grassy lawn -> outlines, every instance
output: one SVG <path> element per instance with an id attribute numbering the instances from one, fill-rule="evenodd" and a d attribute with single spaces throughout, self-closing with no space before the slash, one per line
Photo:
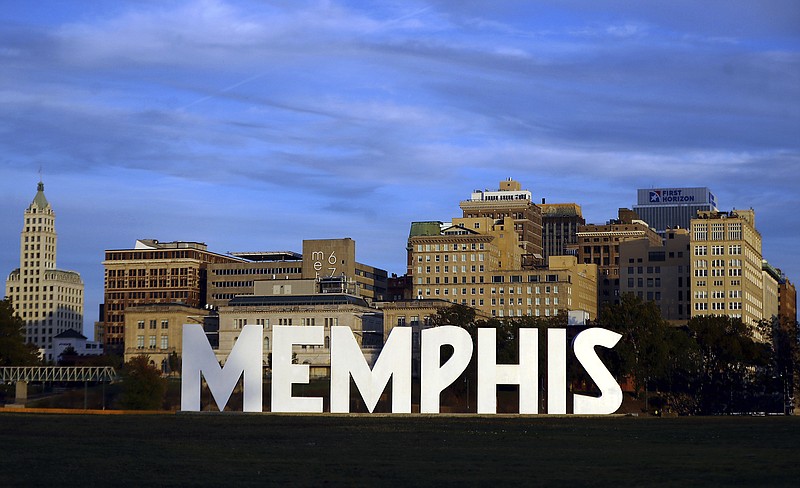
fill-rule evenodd
<path id="1" fill-rule="evenodd" d="M 700 486 L 723 485 L 758 486 L 797 486 L 800 470 L 797 459 L 800 442 L 800 417 L 648 418 L 584 418 L 436 416 L 297 416 L 230 414 L 174 414 L 139 416 L 73 415 L 2 413 L 0 417 L 0 486 L 188 486 L 211 485 L 224 486 L 282 484 L 293 486 L 456 485 L 494 485 L 505 482 L 516 485 L 629 486 Z"/>

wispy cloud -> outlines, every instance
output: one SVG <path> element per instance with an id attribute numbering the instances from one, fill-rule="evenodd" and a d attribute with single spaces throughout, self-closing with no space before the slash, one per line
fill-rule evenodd
<path id="1" fill-rule="evenodd" d="M 637 186 L 712 186 L 724 207 L 760 204 L 758 223 L 771 230 L 785 217 L 780 205 L 796 206 L 795 176 L 800 165 L 800 17 L 794 1 L 627 2 L 615 1 L 468 2 L 439 0 L 395 3 L 348 1 L 270 2 L 191 0 L 178 2 L 122 2 L 100 7 L 55 4 L 46 17 L 19 1 L 0 25 L 0 198 L 5 197 L 0 228 L 10 229 L 2 242 L 15 242 L 18 214 L 28 198 L 24 174 L 34 180 L 40 163 L 54 185 L 70 185 L 59 198 L 59 226 L 65 213 L 87 213 L 79 230 L 59 227 L 64 236 L 90 234 L 93 247 L 83 262 L 99 261 L 103 248 L 145 237 L 206 240 L 224 250 L 257 247 L 297 248 L 303 238 L 346 234 L 358 239 L 360 258 L 402 273 L 408 221 L 458 215 L 457 202 L 475 187 L 490 187 L 513 175 L 538 196 L 581 203 L 589 221 L 606 221 L 619 206 L 632 205 Z M 767 251 L 777 253 L 791 244 L 785 241 L 765 239 Z M 18 250 L 14 244 L 0 258 L 10 271 Z"/>

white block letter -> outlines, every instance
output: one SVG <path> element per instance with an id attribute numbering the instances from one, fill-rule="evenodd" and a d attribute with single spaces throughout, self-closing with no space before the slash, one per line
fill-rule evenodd
<path id="1" fill-rule="evenodd" d="M 243 412 L 262 412 L 263 369 L 262 364 L 262 339 L 263 327 L 259 325 L 248 325 L 244 326 L 224 366 L 220 366 L 209 344 L 202 326 L 198 324 L 183 324 L 182 347 L 183 351 L 181 397 L 181 411 L 200 411 L 200 396 L 201 374 L 205 379 L 219 410 L 223 411 L 240 376 L 244 375 L 243 388 Z"/>
<path id="2" fill-rule="evenodd" d="M 567 396 L 566 383 L 566 329 L 562 328 L 548 329 L 547 342 L 547 375 L 548 379 L 547 386 L 547 414 L 566 414 L 566 400 Z"/>
<path id="3" fill-rule="evenodd" d="M 599 388 L 601 393 L 599 397 L 574 394 L 574 414 L 609 414 L 614 412 L 621 406 L 623 398 L 621 388 L 597 355 L 594 348 L 599 345 L 608 348 L 614 347 L 620 339 L 621 335 L 612 331 L 601 328 L 590 328 L 577 335 L 574 341 L 574 350 L 576 357 Z"/>
<path id="4" fill-rule="evenodd" d="M 318 345 L 324 345 L 324 326 L 307 326 L 303 327 L 285 326 L 275 326 L 273 330 L 272 355 L 272 389 L 271 400 L 273 412 L 306 413 L 323 413 L 323 399 L 319 397 L 292 397 L 292 384 L 299 383 L 309 383 L 309 364 L 292 364 L 293 344 Z"/>
<path id="5" fill-rule="evenodd" d="M 440 395 L 442 391 L 456 380 L 467 367 L 472 356 L 473 348 L 472 340 L 469 334 L 465 329 L 454 326 L 443 326 L 422 330 L 421 380 L 421 398 L 420 413 L 440 413 Z M 451 345 L 454 349 L 453 355 L 440 368 L 441 358 L 441 347 L 446 344 Z"/>
<path id="6" fill-rule="evenodd" d="M 478 414 L 496 414 L 497 390 L 497 384 L 519 384 L 519 414 L 538 414 L 538 329 L 524 328 L 519 328 L 519 365 L 497 365 L 496 360 L 496 329 L 490 328 L 478 328 Z"/>
<path id="7" fill-rule="evenodd" d="M 349 387 L 351 375 L 369 411 L 373 411 L 391 376 L 392 379 L 392 413 L 411 413 L 411 327 L 399 327 L 392 330 L 372 370 L 371 371 L 350 328 L 345 326 L 333 326 L 331 330 L 331 413 L 349 413 L 350 393 Z"/>

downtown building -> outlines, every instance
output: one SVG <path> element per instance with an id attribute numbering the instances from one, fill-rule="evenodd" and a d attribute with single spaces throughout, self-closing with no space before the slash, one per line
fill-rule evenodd
<path id="1" fill-rule="evenodd" d="M 755 213 L 752 209 L 727 212 L 700 212 L 691 222 L 692 316 L 703 315 L 725 315 L 735 318 L 741 318 L 745 324 L 752 326 L 761 319 L 768 318 L 764 312 L 764 286 L 765 274 L 763 269 L 761 236 L 755 226 Z"/>
<path id="2" fill-rule="evenodd" d="M 293 345 L 293 360 L 298 364 L 308 365 L 311 377 L 324 377 L 330 374 L 331 327 L 342 326 L 350 328 L 368 364 L 373 365 L 382 349 L 384 324 L 382 311 L 364 297 L 358 294 L 358 288 L 343 275 L 320 276 L 315 278 L 301 279 L 256 281 L 250 294 L 235 297 L 219 308 L 219 347 L 215 352 L 221 363 L 225 362 L 237 341 L 242 330 L 247 325 L 262 325 L 263 366 L 268 375 L 271 370 L 272 341 L 275 326 L 322 326 L 324 331 L 323 337 L 319 344 Z"/>
<path id="3" fill-rule="evenodd" d="M 473 192 L 471 200 L 460 202 L 464 216 L 447 221 L 412 222 L 407 247 L 407 275 L 411 282 L 411 296 L 418 300 L 443 300 L 472 307 L 487 317 L 555 316 L 560 312 L 581 312 L 582 317 L 592 319 L 597 317 L 597 266 L 593 264 L 579 264 L 574 256 L 551 256 L 546 263 L 541 255 L 541 243 L 535 231 L 528 233 L 528 229 L 540 230 L 540 210 L 530 202 L 530 192 L 519 191 L 519 183 L 509 180 L 501 183 L 501 191 L 487 193 Z M 501 205 L 516 205 L 518 210 L 500 209 Z"/>
<path id="4" fill-rule="evenodd" d="M 686 228 L 666 229 L 664 243 L 656 244 L 649 239 L 638 239 L 621 242 L 619 246 L 620 274 L 620 294 L 631 293 L 646 301 L 653 301 L 658 305 L 662 318 L 673 323 L 685 323 L 691 316 L 691 268 L 690 235 Z"/>
<path id="5" fill-rule="evenodd" d="M 177 304 L 196 309 L 203 309 L 206 303 L 207 269 L 210 263 L 235 263 L 244 261 L 240 258 L 209 252 L 205 243 L 180 241 L 168 242 L 140 238 L 131 249 L 106 250 L 103 264 L 105 272 L 104 301 L 102 308 L 103 340 L 106 351 L 122 355 L 126 354 L 125 348 L 133 345 L 125 343 L 126 331 L 126 310 L 132 306 L 163 304 Z"/>
<path id="6" fill-rule="evenodd" d="M 20 240 L 20 267 L 12 271 L 6 281 L 5 296 L 11 299 L 15 312 L 24 321 L 26 342 L 37 346 L 44 360 L 53 361 L 58 359 L 54 353 L 54 338 L 70 329 L 80 333 L 83 329 L 84 303 L 84 284 L 78 272 L 56 269 L 57 237 L 55 226 L 55 212 L 44 194 L 44 184 L 40 181 L 33 201 L 24 212 L 23 225 Z"/>
<path id="7" fill-rule="evenodd" d="M 620 302 L 621 283 L 620 278 L 620 247 L 623 242 L 645 239 L 649 246 L 661 246 L 662 238 L 645 222 L 638 218 L 637 214 L 628 209 L 621 208 L 618 212 L 618 218 L 609 221 L 605 224 L 588 224 L 579 227 L 577 234 L 577 258 L 579 263 L 596 265 L 599 269 L 598 288 L 598 306 L 605 304 L 616 304 Z"/>
<path id="8" fill-rule="evenodd" d="M 579 227 L 585 225 L 580 205 L 573 203 L 566 203 L 548 204 L 542 198 L 542 204 L 538 205 L 541 210 L 542 220 L 543 256 L 545 260 L 550 256 L 575 255 L 578 241 L 577 236 Z"/>
<path id="9" fill-rule="evenodd" d="M 161 242 L 153 240 L 138 240 L 134 249 L 106 251 L 105 269 L 106 275 L 104 322 L 106 348 L 123 355 L 126 359 L 145 352 L 155 358 L 153 362 L 164 367 L 167 357 L 174 352 L 179 354 L 182 323 L 202 323 L 213 348 L 218 347 L 228 326 L 220 310 L 238 297 L 255 295 L 256 282 L 280 283 L 275 295 L 292 295 L 299 289 L 308 290 L 307 281 L 319 282 L 321 293 L 347 293 L 367 301 L 382 300 L 386 292 L 387 274 L 384 270 L 357 262 L 355 258 L 355 243 L 351 238 L 303 240 L 303 254 L 287 251 L 248 252 L 221 254 L 210 252 L 205 244 L 194 242 Z"/>
<path id="10" fill-rule="evenodd" d="M 530 191 L 521 189 L 521 183 L 509 178 L 499 183 L 500 188 L 496 191 L 484 190 L 474 190 L 469 199 L 459 203 L 464 218 L 480 218 L 484 217 L 496 220 L 511 218 L 511 223 L 506 226 L 506 231 L 512 231 L 516 234 L 519 246 L 522 250 L 523 255 L 542 259 L 542 213 L 540 208 L 532 202 L 532 195 Z"/>
<path id="11" fill-rule="evenodd" d="M 232 257 L 240 258 L 236 261 L 212 263 L 208 267 L 208 285 L 205 299 L 207 304 L 217 307 L 225 305 L 236 296 L 253 294 L 254 284 L 258 281 L 283 280 L 291 287 L 291 280 L 309 280 L 340 276 L 345 286 L 355 290 L 356 294 L 370 301 L 382 301 L 386 299 L 388 282 L 387 272 L 382 269 L 358 262 L 356 258 L 356 242 L 350 238 L 326 239 L 303 240 L 301 253 L 288 251 L 246 252 L 231 253 Z"/>
<path id="12" fill-rule="evenodd" d="M 683 188 L 637 189 L 637 204 L 632 207 L 641 220 L 645 221 L 661 235 L 665 235 L 667 229 L 688 228 L 692 219 L 700 212 L 714 212 L 718 210 L 715 195 L 706 187 L 691 187 Z"/>

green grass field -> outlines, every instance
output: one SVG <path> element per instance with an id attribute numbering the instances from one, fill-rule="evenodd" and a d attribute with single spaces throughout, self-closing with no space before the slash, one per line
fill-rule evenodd
<path id="1" fill-rule="evenodd" d="M 797 486 L 800 479 L 800 417 L 636 418 L 566 418 L 495 416 L 291 416 L 264 414 L 75 415 L 0 413 L 0 486 L 229 486 L 279 484 L 291 486 L 482 485 L 637 486 Z"/>

